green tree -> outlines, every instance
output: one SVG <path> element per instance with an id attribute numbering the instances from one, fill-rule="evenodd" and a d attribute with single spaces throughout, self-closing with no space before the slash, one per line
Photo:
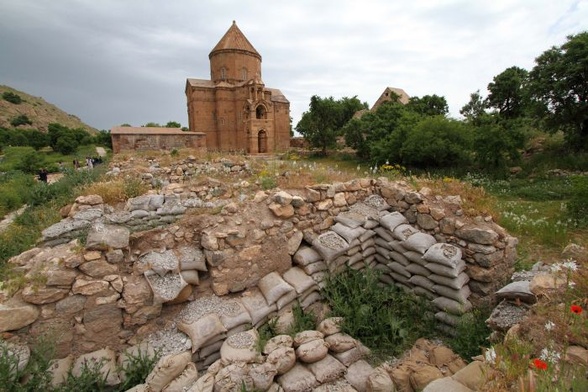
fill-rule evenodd
<path id="1" fill-rule="evenodd" d="M 471 148 L 471 136 L 468 129 L 462 122 L 440 116 L 423 118 L 414 128 L 407 132 L 400 148 L 403 164 L 423 168 L 446 167 L 454 167 L 469 163 Z"/>
<path id="2" fill-rule="evenodd" d="M 79 145 L 74 135 L 70 133 L 66 133 L 62 135 L 57 139 L 56 145 L 54 150 L 64 155 L 68 155 L 74 153 Z"/>
<path id="3" fill-rule="evenodd" d="M 350 98 L 344 98 L 336 101 L 333 97 L 323 98 L 315 95 L 312 96 L 308 111 L 303 113 L 301 120 L 297 124 L 296 129 L 309 143 L 313 147 L 320 148 L 323 155 L 326 155 L 327 149 L 335 145 L 337 136 L 341 135 L 341 129 L 352 117 L 355 112 L 366 107 L 356 97 Z"/>
<path id="4" fill-rule="evenodd" d="M 49 139 L 46 133 L 44 133 L 38 130 L 32 130 L 25 132 L 27 139 L 27 145 L 31 146 L 37 151 L 44 147 L 49 145 Z"/>
<path id="5" fill-rule="evenodd" d="M 460 114 L 464 116 L 469 123 L 475 124 L 479 124 L 481 119 L 485 114 L 486 105 L 481 95 L 479 89 L 475 92 L 470 94 L 470 99 L 468 103 L 463 106 L 460 110 Z"/>
<path id="6" fill-rule="evenodd" d="M 144 125 L 141 126 L 144 127 L 160 127 L 162 126 L 158 123 L 154 122 L 149 122 Z"/>
<path id="7" fill-rule="evenodd" d="M 526 107 L 526 92 L 528 77 L 528 72 L 527 70 L 514 66 L 507 69 L 493 78 L 493 82 L 488 85 L 489 94 L 486 101 L 488 107 L 497 109 L 501 117 L 511 119 L 522 116 Z"/>
<path id="8" fill-rule="evenodd" d="M 26 148 L 28 149 L 20 154 L 22 154 L 15 168 L 15 169 L 20 170 L 26 173 L 37 173 L 39 169 L 45 165 L 44 155 L 39 154 L 32 148 Z"/>
<path id="9" fill-rule="evenodd" d="M 520 149 L 523 148 L 525 140 L 522 121 L 506 121 L 498 122 L 488 116 L 483 123 L 473 128 L 473 150 L 475 154 L 475 162 L 481 169 L 498 174 L 506 169 L 507 166 L 518 161 L 520 157 Z"/>
<path id="10" fill-rule="evenodd" d="M 529 75 L 530 94 L 538 116 L 545 121 L 550 130 L 555 131 L 560 130 L 564 132 L 569 145 L 576 150 L 588 150 L 588 31 L 574 35 L 569 35 L 566 43 L 558 47 L 554 46 L 542 54 L 535 60 L 536 64 Z"/>
<path id="11" fill-rule="evenodd" d="M 181 124 L 178 122 L 173 121 L 169 121 L 165 126 L 167 128 L 181 128 Z"/>
<path id="12" fill-rule="evenodd" d="M 423 116 L 435 116 L 440 115 L 445 116 L 448 112 L 448 105 L 444 97 L 433 94 L 434 95 L 426 95 L 420 98 L 415 96 L 411 98 L 406 106 L 409 109 Z"/>

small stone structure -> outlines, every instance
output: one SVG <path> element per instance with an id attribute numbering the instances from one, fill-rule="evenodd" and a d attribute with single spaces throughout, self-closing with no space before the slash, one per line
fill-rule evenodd
<path id="1" fill-rule="evenodd" d="M 104 204 L 99 196 L 78 197 L 65 219 L 44 230 L 38 246 L 9 260 L 32 284 L 3 299 L 0 308 L 0 329 L 23 337 L 50 334 L 56 343 L 58 356 L 89 354 L 107 347 L 117 352 L 145 341 L 174 355 L 189 350 L 196 369 L 207 369 L 223 357 L 223 347 L 230 338 L 277 317 L 285 324 L 295 305 L 307 310 L 321 305 L 320 288 L 327 276 L 348 267 L 358 269 L 369 267 L 380 270 L 382 284 L 394 284 L 431 300 L 437 309 L 436 316 L 442 328 L 450 332 L 461 315 L 473 306 L 493 302 L 493 295 L 513 273 L 516 240 L 488 218 L 464 216 L 458 196 L 441 197 L 424 188 L 417 193 L 405 183 L 363 178 L 343 183 L 317 185 L 295 190 L 259 191 L 253 196 L 246 196 L 250 185 L 242 180 L 230 185 L 213 180 L 198 184 L 182 183 L 179 175 L 178 182 L 165 185 L 160 191 L 130 199 L 122 211 Z M 352 361 L 329 351 L 350 376 L 367 366 L 360 363 L 352 373 L 351 368 L 361 357 L 361 346 L 353 345 Z M 296 366 L 296 377 L 318 380 L 319 376 L 310 366 Z M 222 164 L 231 173 L 238 173 L 247 167 Z M 287 376 L 271 377 L 287 391 Z"/>
<path id="2" fill-rule="evenodd" d="M 179 128 L 151 127 L 122 127 L 113 127 L 111 130 L 111 136 L 113 153 L 119 153 L 123 151 L 146 150 L 168 150 L 184 148 L 188 148 L 196 150 L 206 151 L 206 133 L 190 132 L 183 131 Z"/>

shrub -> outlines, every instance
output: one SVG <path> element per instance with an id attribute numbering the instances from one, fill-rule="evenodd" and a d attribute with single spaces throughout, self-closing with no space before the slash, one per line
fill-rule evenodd
<path id="1" fill-rule="evenodd" d="M 124 365 L 118 369 L 118 372 L 125 375 L 124 381 L 116 387 L 118 391 L 126 391 L 139 384 L 143 383 L 161 356 L 161 351 L 158 351 L 152 356 L 142 350 L 138 350 L 137 354 L 130 354 L 126 357 L 126 361 Z"/>
<path id="2" fill-rule="evenodd" d="M 456 335 L 449 340 L 449 344 L 453 351 L 466 360 L 481 353 L 481 348 L 487 344 L 487 339 L 491 332 L 490 328 L 486 325 L 485 320 L 490 316 L 490 311 L 483 309 L 476 309 L 471 312 L 463 315 L 456 329 Z"/>
<path id="3" fill-rule="evenodd" d="M 30 125 L 33 123 L 32 122 L 28 117 L 28 116 L 21 114 L 11 119 L 10 123 L 13 127 L 17 127 L 21 125 Z"/>
<path id="4" fill-rule="evenodd" d="M 434 329 L 434 325 L 429 303 L 394 286 L 384 285 L 379 283 L 380 272 L 370 269 L 358 271 L 347 268 L 344 272 L 328 277 L 326 285 L 322 291 L 323 296 L 331 307 L 333 316 L 340 316 L 345 319 L 342 325 L 343 331 L 356 338 L 373 350 L 375 354 L 386 352 L 397 356 L 413 344 L 418 338 L 430 336 Z"/>
<path id="5" fill-rule="evenodd" d="M 299 332 L 308 330 L 312 330 L 316 328 L 316 321 L 315 316 L 311 313 L 305 313 L 303 309 L 297 304 L 292 308 L 294 319 L 293 323 L 290 326 L 288 332 L 289 335 L 293 336 Z"/>
<path id="6" fill-rule="evenodd" d="M 9 91 L 5 91 L 2 95 L 2 98 L 7 101 L 14 104 L 18 104 L 22 103 L 22 98 L 17 94 Z"/>

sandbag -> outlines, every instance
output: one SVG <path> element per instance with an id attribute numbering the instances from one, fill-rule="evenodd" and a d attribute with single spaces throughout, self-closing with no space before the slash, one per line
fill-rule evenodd
<path id="1" fill-rule="evenodd" d="M 305 310 L 310 306 L 313 304 L 322 300 L 322 297 L 319 291 L 312 291 L 307 295 L 299 300 L 300 307 L 304 310 Z"/>
<path id="2" fill-rule="evenodd" d="M 283 388 L 285 392 L 307 392 L 318 386 L 319 384 L 312 372 L 300 364 L 296 364 L 290 371 L 282 375 L 277 378 L 279 385 Z"/>
<path id="3" fill-rule="evenodd" d="M 256 325 L 266 319 L 269 315 L 277 310 L 277 307 L 275 303 L 269 305 L 261 291 L 257 288 L 250 288 L 243 293 L 241 297 L 241 302 L 246 309 L 249 313 L 251 317 L 251 324 Z"/>
<path id="4" fill-rule="evenodd" d="M 222 345 L 220 351 L 222 363 L 226 365 L 237 362 L 251 363 L 260 361 L 261 357 L 257 349 L 257 344 L 259 337 L 257 330 L 251 328 L 250 330 L 232 335 L 227 338 Z"/>
<path id="5" fill-rule="evenodd" d="M 268 304 L 272 304 L 276 303 L 278 299 L 287 294 L 295 290 L 294 288 L 285 281 L 278 273 L 274 271 L 266 275 L 259 281 L 258 286 L 260 290 L 265 298 Z"/>
<path id="6" fill-rule="evenodd" d="M 290 305 L 292 305 L 294 301 L 298 298 L 298 293 L 294 290 L 292 290 L 292 291 L 279 298 L 276 302 L 277 310 L 280 311 L 285 308 L 286 308 Z"/>
<path id="7" fill-rule="evenodd" d="M 206 259 L 204 254 L 202 250 L 198 248 L 189 247 L 180 247 L 176 252 L 179 262 L 181 271 L 192 270 L 196 270 L 204 272 L 207 272 Z"/>
<path id="8" fill-rule="evenodd" d="M 365 392 L 367 389 L 367 381 L 369 377 L 374 371 L 374 370 L 370 364 L 364 360 L 359 360 L 349 366 L 345 379 L 359 392 Z"/>
<path id="9" fill-rule="evenodd" d="M 188 284 L 194 285 L 198 285 L 200 284 L 198 271 L 196 270 L 184 270 L 180 273 L 182 277 Z"/>
<path id="10" fill-rule="evenodd" d="M 451 314 L 447 313 L 443 311 L 438 311 L 440 312 L 435 313 L 434 318 L 448 325 L 453 327 L 457 327 L 460 323 L 461 321 L 461 317 Z"/>
<path id="11" fill-rule="evenodd" d="M 343 376 L 346 372 L 347 368 L 332 356 L 327 354 L 323 359 L 307 365 L 307 367 L 314 375 L 317 381 L 318 381 L 322 384 L 334 381 Z"/>
<path id="12" fill-rule="evenodd" d="M 393 382 L 390 376 L 386 370 L 382 367 L 377 367 L 368 377 L 366 383 L 366 392 L 387 392 L 394 391 L 395 387 Z"/>
<path id="13" fill-rule="evenodd" d="M 470 281 L 470 277 L 465 272 L 461 272 L 456 278 L 451 278 L 446 276 L 433 274 L 429 275 L 429 279 L 436 283 L 459 290 L 464 286 Z"/>
<path id="14" fill-rule="evenodd" d="M 379 238 L 381 238 L 387 242 L 394 241 L 394 237 L 391 234 L 391 232 L 383 227 L 380 226 L 373 229 L 373 230 Z"/>
<path id="15" fill-rule="evenodd" d="M 349 350 L 342 352 L 338 353 L 334 353 L 333 356 L 344 365 L 348 367 L 353 363 L 356 362 L 365 356 L 369 355 L 370 350 L 359 342 L 357 346 Z"/>
<path id="16" fill-rule="evenodd" d="M 343 321 L 343 317 L 329 317 L 320 322 L 317 328 L 317 330 L 323 334 L 323 336 L 327 336 L 342 332 L 341 331 L 341 326 Z"/>
<path id="17" fill-rule="evenodd" d="M 403 241 L 402 246 L 405 247 L 404 242 L 408 237 L 414 234 L 419 232 L 417 229 L 412 226 L 408 224 L 400 224 L 392 231 L 392 235 L 396 240 Z"/>
<path id="18" fill-rule="evenodd" d="M 411 235 L 405 240 L 403 241 L 403 245 L 406 249 L 415 251 L 421 254 L 423 254 L 433 245 L 437 243 L 435 237 L 429 234 L 421 232 L 418 232 Z"/>
<path id="19" fill-rule="evenodd" d="M 455 289 L 442 285 L 436 285 L 432 288 L 434 292 L 445 297 L 452 299 L 462 304 L 466 304 L 467 300 L 471 293 L 470 289 L 468 285 L 466 285 L 459 289 Z"/>
<path id="20" fill-rule="evenodd" d="M 349 245 L 347 241 L 342 237 L 336 233 L 332 231 L 328 231 L 321 234 L 316 238 L 312 241 L 312 245 L 315 250 L 320 253 L 323 259 L 328 263 L 333 260 L 342 255 L 349 249 Z"/>
<path id="21" fill-rule="evenodd" d="M 466 269 L 466 265 L 465 261 L 461 260 L 453 267 L 449 267 L 438 263 L 430 262 L 425 265 L 425 268 L 429 269 L 433 273 L 438 275 L 445 276 L 451 278 L 456 278 Z"/>
<path id="22" fill-rule="evenodd" d="M 406 271 L 407 271 L 412 275 L 418 275 L 422 276 L 427 277 L 431 275 L 431 272 L 423 266 L 415 263 L 410 264 L 406 266 Z"/>
<path id="23" fill-rule="evenodd" d="M 267 355 L 278 348 L 283 347 L 289 348 L 293 346 L 293 338 L 289 335 L 283 334 L 275 336 L 267 341 L 263 349 L 263 353 Z"/>
<path id="24" fill-rule="evenodd" d="M 108 348 L 99 350 L 79 356 L 74 362 L 72 369 L 72 374 L 77 377 L 81 376 L 86 368 L 91 370 L 98 369 L 101 377 L 105 380 L 106 385 L 111 386 L 117 385 L 121 382 L 116 365 L 116 354 L 112 349 Z"/>
<path id="25" fill-rule="evenodd" d="M 318 252 L 313 249 L 309 247 L 304 246 L 300 247 L 293 257 L 294 263 L 303 266 L 314 263 L 318 261 L 322 260 L 322 256 Z"/>
<path id="26" fill-rule="evenodd" d="M 389 252 L 389 255 L 391 259 L 403 265 L 403 266 L 407 266 L 411 264 L 410 260 L 409 260 L 401 253 L 400 253 L 393 250 Z"/>
<path id="27" fill-rule="evenodd" d="M 424 253 L 423 258 L 428 261 L 437 263 L 451 267 L 455 267 L 459 261 L 462 257 L 462 252 L 460 248 L 454 245 L 445 243 L 438 243 L 433 245 Z"/>
<path id="28" fill-rule="evenodd" d="M 336 223 L 335 225 L 331 226 L 331 230 L 338 234 L 342 237 L 349 243 L 358 238 L 366 232 L 366 229 L 362 227 L 351 228 L 340 223 Z"/>
<path id="29" fill-rule="evenodd" d="M 210 373 L 206 373 L 198 379 L 196 381 L 186 392 L 213 392 L 214 388 L 214 375 Z"/>
<path id="30" fill-rule="evenodd" d="M 316 284 L 312 278 L 301 269 L 297 267 L 292 267 L 282 275 L 283 279 L 295 289 L 296 293 L 300 294 L 312 287 L 316 287 Z"/>
<path id="31" fill-rule="evenodd" d="M 421 287 L 431 292 L 433 292 L 433 288 L 435 284 L 434 282 L 427 277 L 419 275 L 413 275 L 409 280 L 410 283 L 416 286 L 417 286 Z"/>
<path id="32" fill-rule="evenodd" d="M 165 387 L 162 392 L 183 392 L 195 382 L 198 378 L 198 371 L 195 364 L 192 362 L 188 362 L 188 363 L 182 372 Z"/>
<path id="33" fill-rule="evenodd" d="M 317 330 L 307 330 L 296 333 L 293 339 L 293 346 L 296 348 L 303 344 L 316 340 L 324 339 L 324 334 Z"/>
<path id="34" fill-rule="evenodd" d="M 399 212 L 396 211 L 380 217 L 380 225 L 387 229 L 387 230 L 392 231 L 398 226 L 402 224 L 408 224 L 407 218 Z"/>
<path id="35" fill-rule="evenodd" d="M 121 381 L 124 381 L 126 378 L 125 368 L 126 370 L 135 360 L 143 358 L 148 359 L 146 358 L 152 359 L 157 355 L 152 345 L 147 342 L 142 342 L 142 343 L 126 348 L 118 357 L 117 361 L 117 365 L 120 370 L 120 375 Z"/>
<path id="36" fill-rule="evenodd" d="M 318 272 L 324 271 L 328 268 L 326 263 L 324 261 L 320 260 L 321 261 L 314 262 L 302 267 L 303 271 L 308 275 L 312 275 Z"/>
<path id="37" fill-rule="evenodd" d="M 223 368 L 216 374 L 215 378 L 214 391 L 217 392 L 240 391 L 244 388 L 251 391 L 254 387 L 253 380 L 249 374 L 249 365 L 242 363 L 233 363 Z"/>
<path id="38" fill-rule="evenodd" d="M 187 364 L 191 361 L 191 355 L 188 351 L 177 354 L 170 354 L 160 358 L 152 370 L 146 378 L 145 383 L 151 391 L 156 392 L 162 391 L 164 387 L 181 373 L 185 369 Z"/>
<path id="39" fill-rule="evenodd" d="M 405 266 L 399 263 L 394 261 L 395 262 L 388 263 L 387 265 L 392 271 L 405 277 L 408 279 L 411 277 L 411 272 L 407 271 Z"/>
<path id="40" fill-rule="evenodd" d="M 189 336 L 192 342 L 192 353 L 194 353 L 206 344 L 211 342 L 214 338 L 226 333 L 227 330 L 220 320 L 219 316 L 215 313 L 209 313 L 194 321 L 185 321 L 187 318 L 180 318 L 177 324 L 177 328 Z"/>
<path id="41" fill-rule="evenodd" d="M 295 349 L 296 355 L 298 360 L 307 363 L 313 363 L 318 361 L 322 359 L 327 355 L 328 351 L 328 344 L 322 339 L 317 339 L 302 344 Z"/>
<path id="42" fill-rule="evenodd" d="M 280 347 L 270 352 L 266 358 L 266 362 L 272 364 L 275 368 L 278 375 L 284 374 L 290 371 L 296 364 L 296 357 L 295 350 L 291 347 Z"/>
<path id="43" fill-rule="evenodd" d="M 254 364 L 250 366 L 249 375 L 253 382 L 255 390 L 262 391 L 267 391 L 271 386 L 277 373 L 277 368 L 270 363 L 266 362 L 261 364 Z"/>
<path id="44" fill-rule="evenodd" d="M 341 332 L 324 337 L 325 342 L 329 345 L 329 350 L 335 353 L 339 353 L 347 351 L 358 346 L 359 342 L 351 336 Z"/>
<path id="45" fill-rule="evenodd" d="M 251 316 L 248 311 L 240 300 L 236 299 L 226 299 L 222 298 L 220 307 L 223 309 L 219 314 L 219 318 L 221 322 L 227 330 L 231 330 L 236 327 L 245 324 L 251 324 L 252 320 Z"/>
<path id="46" fill-rule="evenodd" d="M 469 312 L 472 308 L 472 304 L 468 301 L 464 304 L 454 300 L 444 297 L 439 297 L 431 301 L 438 309 L 454 315 L 462 315 L 467 312 Z"/>

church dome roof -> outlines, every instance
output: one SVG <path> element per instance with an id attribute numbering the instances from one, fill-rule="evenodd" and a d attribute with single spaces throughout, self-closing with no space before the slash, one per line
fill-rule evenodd
<path id="1" fill-rule="evenodd" d="M 238 51 L 247 52 L 261 59 L 261 56 L 237 26 L 235 21 L 233 21 L 232 25 L 221 39 L 209 54 L 209 58 L 217 52 L 226 51 L 232 51 L 236 50 Z"/>

